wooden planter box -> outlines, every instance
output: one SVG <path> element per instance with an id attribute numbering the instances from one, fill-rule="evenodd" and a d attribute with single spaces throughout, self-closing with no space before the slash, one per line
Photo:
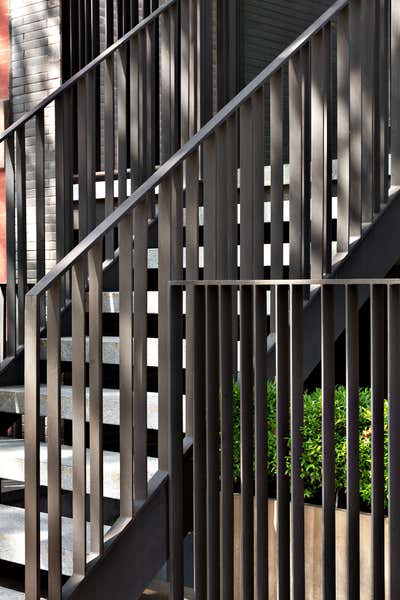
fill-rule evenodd
<path id="1" fill-rule="evenodd" d="M 307 600 L 323 600 L 322 589 L 322 508 L 319 506 L 305 505 L 305 579 L 306 585 L 305 596 Z M 336 599 L 343 600 L 347 598 L 346 590 L 347 578 L 346 517 L 346 510 L 336 509 Z M 361 512 L 360 519 L 360 598 L 371 598 L 371 515 Z M 276 531 L 277 521 L 276 500 L 269 500 L 268 506 L 269 514 L 269 525 L 268 529 L 269 541 L 269 600 L 277 600 L 277 542 Z M 236 494 L 234 498 L 234 536 L 235 600 L 240 600 L 240 537 L 241 533 L 240 508 L 240 495 Z M 388 519 L 385 519 L 385 557 L 389 556 L 388 531 Z M 385 560 L 386 599 L 389 599 L 388 588 L 389 577 L 388 560 Z"/>

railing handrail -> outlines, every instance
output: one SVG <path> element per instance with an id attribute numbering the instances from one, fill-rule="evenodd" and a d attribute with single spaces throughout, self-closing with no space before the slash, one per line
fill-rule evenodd
<path id="1" fill-rule="evenodd" d="M 0 143 L 4 142 L 6 139 L 33 118 L 78 81 L 100 65 L 105 60 L 128 42 L 135 35 L 155 20 L 179 0 L 166 0 L 163 4 L 149 15 L 143 19 L 134 27 L 96 57 L 45 98 L 37 104 L 37 106 L 17 120 L 0 134 Z"/>
<path id="2" fill-rule="evenodd" d="M 251 286 L 255 287 L 296 286 L 337 286 L 358 285 L 362 286 L 377 285 L 396 285 L 400 284 L 400 278 L 360 278 L 336 279 L 331 277 L 323 279 L 272 279 L 264 280 L 260 279 L 246 280 L 242 279 L 232 280 L 175 280 L 169 282 L 170 287 L 182 287 L 199 286 L 203 287 L 212 286 L 224 286 L 229 287 L 233 286 L 244 287 Z"/>
<path id="3" fill-rule="evenodd" d="M 290 45 L 241 91 L 207 122 L 204 126 L 152 175 L 125 201 L 110 215 L 105 219 L 59 262 L 28 292 L 26 296 L 38 296 L 44 293 L 56 280 L 67 272 L 73 264 L 89 251 L 91 247 L 110 230 L 118 225 L 121 220 L 153 190 L 207 138 L 211 135 L 216 128 L 222 124 L 255 92 L 305 44 L 341 10 L 348 4 L 350 0 L 338 0 L 326 11 L 300 36 Z M 171 6 L 177 0 L 170 0 L 161 7 Z M 159 14 L 157 10 L 152 16 Z M 124 37 L 119 42 L 123 43 Z"/>

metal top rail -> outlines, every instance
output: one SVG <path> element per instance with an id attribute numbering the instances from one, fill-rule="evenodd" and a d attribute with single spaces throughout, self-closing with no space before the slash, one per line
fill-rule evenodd
<path id="1" fill-rule="evenodd" d="M 37 296 L 43 293 L 78 260 L 87 253 L 94 244 L 113 228 L 117 226 L 123 217 L 144 200 L 148 194 L 154 190 L 171 172 L 196 150 L 201 143 L 212 134 L 217 127 L 222 124 L 256 91 L 304 45 L 348 4 L 350 0 L 338 0 L 300 36 L 274 60 L 251 82 L 229 102 L 205 125 L 149 178 L 124 202 L 108 217 L 104 220 L 50 271 L 28 292 L 27 296 Z M 118 44 L 122 45 L 138 29 L 136 28 L 106 51 L 111 53 Z M 170 0 L 161 6 L 165 10 L 177 0 Z M 160 15 L 161 9 L 159 9 L 152 14 L 153 19 Z M 140 22 L 144 27 L 149 19 Z M 93 68 L 93 61 L 85 69 Z M 105 58 L 104 54 L 99 57 L 98 62 Z M 0 139 L 1 142 L 9 130 L 8 129 Z M 69 81 L 75 80 L 79 74 Z"/>
<path id="2" fill-rule="evenodd" d="M 225 287 L 236 286 L 240 287 L 247 286 L 263 287 L 280 286 L 326 286 L 369 285 L 396 285 L 400 284 L 400 278 L 357 278 L 341 279 L 328 278 L 324 279 L 280 279 L 258 280 L 179 280 L 170 282 L 170 287 L 176 287 L 201 286 L 205 287 L 210 286 L 227 286 Z"/>
<path id="3" fill-rule="evenodd" d="M 161 6 L 144 19 L 127 33 L 100 54 L 45 98 L 33 109 L 21 117 L 6 129 L 0 136 L 0 143 L 4 141 L 20 127 L 29 121 L 48 106 L 49 104 L 64 93 L 68 89 L 98 66 L 117 50 L 122 47 L 135 35 L 165 12 L 172 6 L 176 4 L 177 0 L 166 0 Z"/>

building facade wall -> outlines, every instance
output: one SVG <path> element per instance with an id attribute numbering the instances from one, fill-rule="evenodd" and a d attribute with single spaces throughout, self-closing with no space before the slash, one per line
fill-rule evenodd
<path id="1" fill-rule="evenodd" d="M 0 100 L 2 104 L 1 116 L 3 121 L 0 124 L 1 129 L 5 124 L 5 110 L 4 101 L 9 100 L 10 66 L 10 47 L 9 24 L 9 11 L 8 0 L 0 0 Z M 4 153 L 2 152 L 2 158 L 0 168 L 0 283 L 6 283 L 6 229 L 5 188 L 5 174 L 3 160 Z"/>
<path id="2" fill-rule="evenodd" d="M 61 83 L 61 0 L 11 0 L 10 5 L 11 70 L 10 92 L 12 119 L 14 121 L 33 108 Z M 50 268 L 56 261 L 55 224 L 55 139 L 54 106 L 50 106 L 45 112 L 46 146 L 45 179 L 46 253 L 46 269 Z M 35 261 L 36 219 L 35 212 L 34 147 L 35 139 L 33 122 L 26 126 L 27 190 L 27 218 L 28 280 L 32 282 L 36 279 Z"/>

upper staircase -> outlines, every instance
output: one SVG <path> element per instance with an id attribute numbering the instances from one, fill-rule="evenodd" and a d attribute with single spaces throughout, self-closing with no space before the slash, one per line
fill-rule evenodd
<path id="1" fill-rule="evenodd" d="M 0 559 L 15 576 L 10 586 L 22 590 L 27 598 L 138 598 L 169 561 L 165 586 L 174 599 L 193 594 L 196 598 L 233 597 L 232 547 L 221 549 L 221 561 L 228 561 L 220 586 L 219 557 L 209 548 L 209 574 L 199 562 L 199 539 L 195 539 L 194 573 L 187 563 L 193 528 L 206 511 L 193 493 L 193 438 L 199 425 L 194 398 L 196 357 L 193 341 L 200 324 L 191 285 L 187 284 L 183 308 L 170 312 L 179 302 L 170 281 L 203 279 L 213 284 L 266 280 L 267 292 L 263 323 L 268 334 L 267 376 L 275 376 L 276 295 L 268 280 L 307 280 L 301 300 L 304 322 L 304 380 L 321 361 L 320 282 L 323 278 L 384 277 L 400 258 L 397 229 L 400 222 L 400 7 L 375 0 L 338 0 L 309 29 L 198 130 L 208 65 L 204 46 L 211 41 L 195 33 L 207 31 L 207 15 L 197 15 L 194 0 L 169 0 L 2 134 L 7 170 L 7 227 L 8 283 L 4 313 L 5 357 L 0 370 L 0 410 L 7 424 L 0 438 Z M 46 148 L 44 142 L 45 110 L 54 104 L 56 117 L 57 265 L 45 274 L 44 218 Z M 36 282 L 27 278 L 26 177 L 33 163 L 36 185 Z M 104 93 L 104 191 L 100 191 L 94 158 L 101 135 L 94 117 L 98 76 Z M 233 292 L 228 303 L 235 376 L 240 368 L 237 296 Z M 338 293 L 335 306 L 335 340 L 345 327 L 345 309 Z M 24 131 L 33 122 L 37 130 L 33 161 L 26 151 Z M 208 495 L 208 509 L 219 504 L 219 483 Z M 266 598 L 262 578 L 257 580 L 258 598 Z M 210 310 L 206 331 L 219 316 Z M 97 195 L 104 196 L 104 214 L 98 210 Z M 25 565 L 25 586 L 21 581 L 17 565 Z M 207 451 L 216 450 L 218 430 Z M 358 295 L 359 307 L 369 294 Z M 184 319 L 185 341 L 179 338 Z"/>

